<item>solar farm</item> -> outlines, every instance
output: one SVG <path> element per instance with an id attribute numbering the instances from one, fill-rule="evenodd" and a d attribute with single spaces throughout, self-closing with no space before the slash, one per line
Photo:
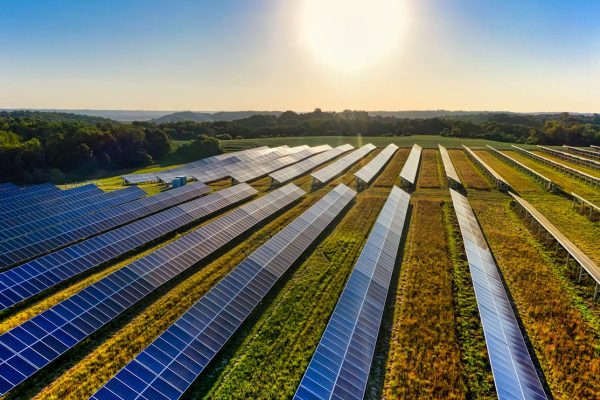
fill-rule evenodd
<path id="1" fill-rule="evenodd" d="M 106 191 L 93 182 L 62 189 L 49 183 L 22 187 L 7 182 L 0 185 L 0 397 L 8 399 L 92 399 L 96 400 L 253 399 L 587 399 L 600 398 L 600 153 L 599 147 L 492 145 L 378 146 L 367 144 L 263 146 L 229 152 L 161 171 L 122 175 L 119 186 Z M 149 184 L 159 189 L 155 195 L 144 190 Z"/>

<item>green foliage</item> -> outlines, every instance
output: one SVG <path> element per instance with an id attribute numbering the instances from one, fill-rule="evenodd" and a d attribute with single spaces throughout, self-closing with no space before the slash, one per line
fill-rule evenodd
<path id="1" fill-rule="evenodd" d="M 175 151 L 172 158 L 181 162 L 199 159 L 223 153 L 223 149 L 218 139 L 204 135 L 200 135 L 189 143 L 179 146 Z"/>

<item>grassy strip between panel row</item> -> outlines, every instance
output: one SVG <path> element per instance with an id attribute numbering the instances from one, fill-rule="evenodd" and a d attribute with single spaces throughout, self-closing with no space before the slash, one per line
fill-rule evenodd
<path id="1" fill-rule="evenodd" d="M 382 395 L 383 399 L 428 399 L 441 398 L 450 399 L 465 398 L 467 389 L 462 370 L 460 348 L 455 327 L 452 273 L 445 234 L 443 216 L 443 202 L 424 200 L 415 201 L 404 258 L 401 264 L 399 288 L 395 294 L 396 306 L 391 337 L 389 343 L 389 354 Z"/>
<path id="2" fill-rule="evenodd" d="M 593 320 L 582 299 L 577 296 L 570 282 L 562 276 L 562 272 L 543 253 L 538 242 L 523 225 L 520 219 L 509 207 L 509 200 L 501 201 L 473 201 L 472 205 L 483 228 L 509 288 L 512 297 L 555 399 L 586 399 L 596 398 L 600 392 L 600 342 L 597 335 L 585 319 L 584 314 Z"/>
<path id="3" fill-rule="evenodd" d="M 439 172 L 437 166 L 436 156 L 437 150 L 430 149 L 426 149 L 422 151 L 421 162 L 419 170 L 419 175 L 417 183 L 417 188 L 440 188 Z"/>
<path id="4" fill-rule="evenodd" d="M 491 187 L 488 181 L 484 176 L 479 169 L 475 167 L 470 159 L 466 155 L 463 150 L 449 150 L 449 154 L 457 172 L 458 173 L 463 185 L 468 188 L 487 190 Z"/>

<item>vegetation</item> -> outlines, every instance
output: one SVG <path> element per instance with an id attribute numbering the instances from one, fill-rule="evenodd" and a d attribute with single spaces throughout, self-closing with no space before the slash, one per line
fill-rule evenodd
<path id="1" fill-rule="evenodd" d="M 438 167 L 437 162 L 437 151 L 432 149 L 424 149 L 421 156 L 421 162 L 419 170 L 419 176 L 417 182 L 418 188 L 440 188 L 440 180 Z"/>
<path id="2" fill-rule="evenodd" d="M 572 286 L 565 283 L 557 269 L 543 254 L 535 239 L 523 225 L 519 217 L 510 210 L 508 200 L 494 201 L 472 201 L 472 205 L 484 230 L 505 279 L 522 321 L 555 399 L 594 398 L 600 393 L 600 356 L 597 351 L 600 344 L 597 331 L 594 332 L 578 308 L 588 315 L 589 311 L 572 291 L 565 290 L 562 286 Z"/>
<path id="3" fill-rule="evenodd" d="M 429 200 L 417 200 L 413 209 L 409 235 L 403 261 L 400 265 L 400 284 L 395 296 L 396 311 L 394 317 L 391 338 L 389 342 L 389 360 L 386 371 L 382 399 L 432 399 L 436 398 L 453 399 L 466 397 L 467 387 L 461 363 L 461 351 L 454 326 L 453 276 L 447 249 L 443 217 L 443 203 Z"/>
<path id="4" fill-rule="evenodd" d="M 456 170 L 460 177 L 463 185 L 467 188 L 489 190 L 491 187 L 489 182 L 483 174 L 472 162 L 463 150 L 449 150 L 450 157 Z"/>

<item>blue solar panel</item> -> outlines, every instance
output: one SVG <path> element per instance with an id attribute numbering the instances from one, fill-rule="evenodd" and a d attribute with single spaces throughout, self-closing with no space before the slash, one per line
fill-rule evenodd
<path id="1" fill-rule="evenodd" d="M 36 198 L 37 197 L 42 197 L 52 193 L 56 193 L 61 191 L 57 187 L 49 183 L 45 183 L 47 184 L 42 184 L 25 187 L 17 190 L 13 190 L 8 193 L 3 194 L 0 198 L 0 205 L 4 205 L 8 204 L 12 201 L 19 201 Z"/>
<path id="2" fill-rule="evenodd" d="M 377 220 L 338 302 L 324 333 L 298 388 L 294 398 L 298 400 L 329 399 L 348 399 L 361 400 L 364 396 L 388 291 L 410 202 L 410 195 L 401 189 L 394 187 Z"/>
<path id="3" fill-rule="evenodd" d="M 38 230 L 62 223 L 68 220 L 79 218 L 83 216 L 135 200 L 145 197 L 146 193 L 138 187 L 133 186 L 111 192 L 105 192 L 97 196 L 94 196 L 80 202 L 48 208 L 43 208 L 35 212 L 2 221 L 4 226 L 0 233 L 0 241 L 2 241 Z"/>
<path id="4" fill-rule="evenodd" d="M 453 203 L 464 244 L 485 338 L 498 398 L 502 400 L 507 399 L 543 399 L 547 398 L 526 345 L 525 341 L 499 273 L 498 268 L 475 216 L 466 197 L 450 188 Z"/>
<path id="5" fill-rule="evenodd" d="M 91 238 L 36 259 L 7 271 L 0 273 L 0 311 L 12 306 L 49 288 L 88 270 L 99 266 L 186 226 L 187 225 L 254 195 L 258 192 L 247 184 L 237 185 L 141 219 L 134 222 Z"/>
<path id="6" fill-rule="evenodd" d="M 210 189 L 201 182 L 188 185 L 124 204 L 86 216 L 76 220 L 72 220 L 21 236 L 0 243 L 0 267 L 5 267 L 32 259 L 41 255 L 84 239 L 101 233 L 178 204 L 188 201 L 208 192 Z"/>
<path id="7" fill-rule="evenodd" d="M 339 185 L 245 259 L 151 344 L 92 397 L 96 400 L 117 399 L 178 399 L 182 395 L 278 280 L 352 200 L 356 193 L 345 185 Z"/>
<path id="8" fill-rule="evenodd" d="M 304 192 L 295 186 L 289 185 L 246 204 L 116 271 L 64 301 L 0 336 L 0 395 L 4 394 L 34 374 L 157 288 L 213 253 L 302 196 Z"/>
<path id="9" fill-rule="evenodd" d="M 89 184 L 66 190 L 47 196 L 46 198 L 32 204 L 28 202 L 11 202 L 11 204 L 4 206 L 0 206 L 0 219 L 7 219 L 16 217 L 20 215 L 25 215 L 29 213 L 39 211 L 42 206 L 45 209 L 50 209 L 53 207 L 61 205 L 63 206 L 95 196 L 104 193 L 102 190 L 95 185 Z"/>

